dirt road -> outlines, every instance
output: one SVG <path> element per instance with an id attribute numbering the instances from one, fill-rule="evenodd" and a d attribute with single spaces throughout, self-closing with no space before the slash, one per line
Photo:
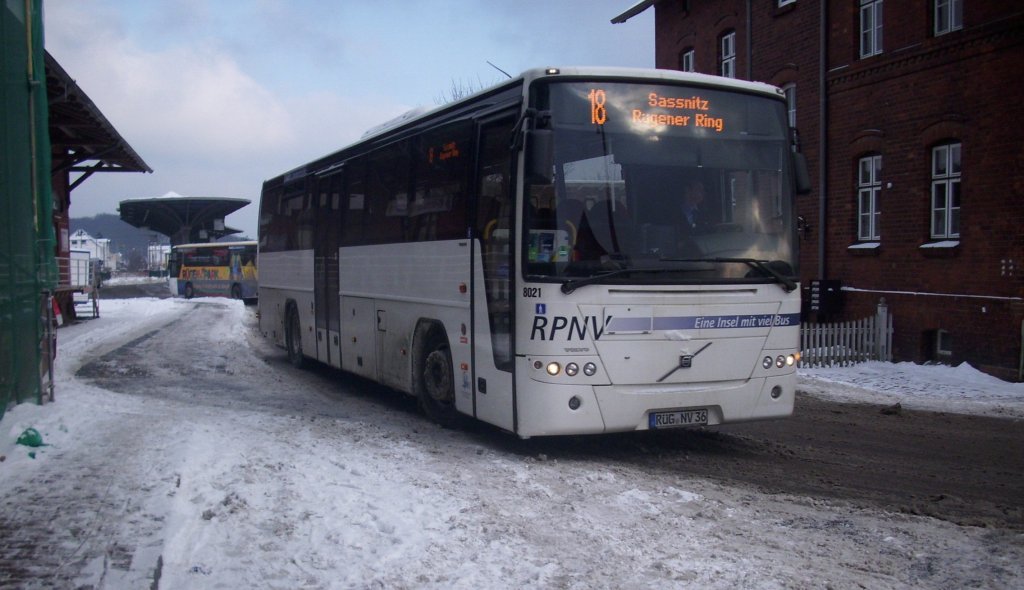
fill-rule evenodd
<path id="1" fill-rule="evenodd" d="M 653 473 L 671 471 L 753 486 L 761 491 L 841 499 L 890 511 L 932 516 L 958 524 L 1024 530 L 1024 421 L 953 414 L 893 409 L 872 405 L 841 404 L 798 393 L 797 408 L 792 419 L 717 427 L 713 429 L 522 441 L 485 427 L 473 429 L 489 443 L 516 453 L 540 453 L 553 457 L 615 458 L 631 465 L 642 464 Z M 167 296 L 165 284 L 131 285 L 107 289 L 104 296 Z M 324 368 L 324 380 L 338 379 L 338 374 Z M 369 390 L 379 387 L 368 382 L 358 386 Z M 394 395 L 383 391 L 382 400 Z"/>
<path id="2" fill-rule="evenodd" d="M 36 418 L 48 445 L 36 461 L 19 450 L 0 466 L 0 588 L 261 587 L 270 579 L 286 587 L 553 587 L 576 588 L 671 587 L 1020 587 L 1024 576 L 1024 519 L 1021 512 L 1024 426 L 1023 422 L 829 403 L 801 393 L 793 419 L 706 429 L 522 440 L 482 424 L 451 432 L 430 424 L 408 396 L 322 366 L 297 371 L 279 350 L 256 334 L 255 310 L 227 300 L 109 302 L 104 316 L 63 329 L 58 403 L 41 409 Z"/>
<path id="3" fill-rule="evenodd" d="M 610 457 L 632 463 L 643 462 L 653 471 L 674 470 L 723 481 L 751 485 L 763 492 L 843 499 L 859 505 L 879 507 L 889 511 L 925 515 L 964 525 L 1024 530 L 1024 421 L 895 409 L 869 405 L 839 404 L 800 394 L 795 415 L 789 420 L 724 426 L 704 431 L 669 432 L 607 437 L 528 441 L 532 452 L 570 456 Z"/>
<path id="4" fill-rule="evenodd" d="M 107 284 L 102 286 L 99 291 L 99 299 L 119 299 L 141 297 L 148 297 L 167 298 L 171 296 L 166 280 L 160 280 L 162 281 L 115 284 Z"/>
<path id="5" fill-rule="evenodd" d="M 761 491 L 842 499 L 895 512 L 926 515 L 963 525 L 1005 527 L 1024 531 L 1024 421 L 1018 420 L 884 408 L 879 406 L 835 403 L 799 393 L 795 415 L 787 420 L 724 426 L 713 429 L 522 441 L 485 427 L 473 429 L 489 443 L 516 453 L 541 453 L 553 457 L 615 458 L 629 464 L 642 464 L 653 473 L 671 471 L 753 486 Z M 162 283 L 104 288 L 103 297 L 167 296 L 166 286 Z M 324 380 L 336 380 L 339 375 L 325 369 Z M 372 390 L 378 387 L 367 382 L 357 386 Z M 384 392 L 382 400 L 394 395 Z"/>

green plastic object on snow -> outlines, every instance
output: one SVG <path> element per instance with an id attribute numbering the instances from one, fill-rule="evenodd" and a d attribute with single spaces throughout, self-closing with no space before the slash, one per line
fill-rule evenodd
<path id="1" fill-rule="evenodd" d="M 45 446 L 41 435 L 35 428 L 27 428 L 17 439 L 17 444 L 29 447 L 38 447 Z"/>

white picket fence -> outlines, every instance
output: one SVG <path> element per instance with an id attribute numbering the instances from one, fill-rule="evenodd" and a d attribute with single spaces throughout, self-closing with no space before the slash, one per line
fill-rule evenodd
<path id="1" fill-rule="evenodd" d="M 801 367 L 815 367 L 848 366 L 871 360 L 891 361 L 893 326 L 892 317 L 888 312 L 888 307 L 883 297 L 880 301 L 875 316 L 862 319 L 843 322 L 821 323 L 805 323 L 801 325 Z"/>

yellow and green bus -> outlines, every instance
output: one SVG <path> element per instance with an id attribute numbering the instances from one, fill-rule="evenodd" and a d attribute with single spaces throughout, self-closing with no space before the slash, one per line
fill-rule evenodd
<path id="1" fill-rule="evenodd" d="M 199 296 L 226 297 L 243 300 L 248 303 L 255 301 L 258 295 L 257 242 L 253 241 L 237 242 L 196 243 L 173 246 L 168 265 L 169 287 L 172 295 L 190 298 Z"/>

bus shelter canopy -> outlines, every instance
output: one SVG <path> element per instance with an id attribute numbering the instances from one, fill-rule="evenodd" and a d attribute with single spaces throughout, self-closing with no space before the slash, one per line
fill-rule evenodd
<path id="1" fill-rule="evenodd" d="M 241 233 L 241 230 L 228 227 L 224 224 L 225 217 L 250 203 L 248 199 L 207 197 L 184 197 L 171 193 L 163 197 L 143 199 L 122 200 L 119 207 L 120 218 L 127 223 L 138 228 L 147 229 L 168 236 L 172 245 L 215 241 L 225 236 Z"/>

